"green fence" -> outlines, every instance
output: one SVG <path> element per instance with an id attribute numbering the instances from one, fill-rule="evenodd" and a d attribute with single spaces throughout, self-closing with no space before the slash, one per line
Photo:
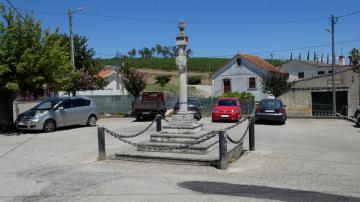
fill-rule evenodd
<path id="1" fill-rule="evenodd" d="M 134 99 L 133 96 L 127 95 L 124 96 L 120 95 L 115 96 L 88 96 L 94 100 L 97 106 L 99 113 L 104 114 L 123 114 L 131 112 L 131 104 Z M 203 104 L 203 116 L 207 116 L 211 115 L 212 104 L 217 100 L 210 98 L 198 98 L 199 102 Z M 242 112 L 242 114 L 250 114 L 254 110 L 254 106 L 255 102 L 252 100 L 240 100 Z M 178 96 L 166 96 L 166 103 L 167 109 L 173 109 L 175 105 L 178 100 Z"/>

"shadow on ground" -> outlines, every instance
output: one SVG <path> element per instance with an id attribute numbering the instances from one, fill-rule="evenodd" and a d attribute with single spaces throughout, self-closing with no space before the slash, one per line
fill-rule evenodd
<path id="1" fill-rule="evenodd" d="M 194 191 L 206 194 L 212 194 L 234 196 L 262 199 L 298 202 L 309 201 L 324 201 L 328 202 L 335 201 L 360 201 L 360 198 L 347 196 L 337 195 L 318 192 L 279 188 L 262 186 L 234 184 L 218 182 L 202 181 L 184 181 L 186 182 L 179 183 L 178 186 Z"/>

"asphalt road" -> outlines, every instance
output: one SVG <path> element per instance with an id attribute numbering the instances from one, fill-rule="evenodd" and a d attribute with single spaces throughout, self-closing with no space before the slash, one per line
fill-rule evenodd
<path id="1" fill-rule="evenodd" d="M 298 201 L 360 201 L 360 128 L 354 128 L 352 123 L 342 120 L 322 120 L 288 119 L 286 125 L 272 125 L 260 124 L 255 126 L 256 136 L 256 152 L 247 152 L 237 161 L 230 164 L 229 169 L 224 171 L 212 167 L 155 163 L 132 162 L 119 160 L 113 161 L 97 161 L 97 128 L 75 127 L 62 129 L 50 134 L 36 133 L 25 133 L 9 135 L 0 135 L 0 201 L 141 201 Z M 98 124 L 105 126 L 120 133 L 127 134 L 138 131 L 145 127 L 149 122 L 133 122 L 130 118 L 118 119 L 101 119 Z M 109 136 L 106 137 L 108 155 L 125 145 Z M 201 120 L 207 128 L 220 128 L 230 124 L 221 123 L 211 124 L 208 118 Z M 234 129 L 233 134 L 240 133 L 241 127 Z M 245 150 L 249 146 L 245 142 Z"/>

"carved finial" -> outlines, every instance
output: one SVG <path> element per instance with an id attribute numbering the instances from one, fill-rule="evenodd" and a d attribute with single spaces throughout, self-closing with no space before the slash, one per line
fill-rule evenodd
<path id="1" fill-rule="evenodd" d="M 179 30 L 182 32 L 185 30 L 185 21 L 184 20 L 180 20 L 179 24 L 178 25 Z"/>

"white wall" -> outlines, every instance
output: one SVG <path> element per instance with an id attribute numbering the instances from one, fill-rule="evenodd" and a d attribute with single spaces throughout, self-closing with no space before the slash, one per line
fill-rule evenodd
<path id="1" fill-rule="evenodd" d="M 261 83 L 261 76 L 259 76 L 263 73 L 259 71 L 253 64 L 247 63 L 243 58 L 241 67 L 237 66 L 236 60 L 231 61 L 229 65 L 228 69 L 225 70 L 214 76 L 212 81 L 213 93 L 214 98 L 223 94 L 223 79 L 231 79 L 231 88 L 232 92 L 244 92 L 244 91 L 252 93 L 255 97 L 256 101 L 269 97 L 269 95 L 263 93 Z M 256 77 L 256 89 L 248 89 L 248 81 L 250 77 Z"/>

